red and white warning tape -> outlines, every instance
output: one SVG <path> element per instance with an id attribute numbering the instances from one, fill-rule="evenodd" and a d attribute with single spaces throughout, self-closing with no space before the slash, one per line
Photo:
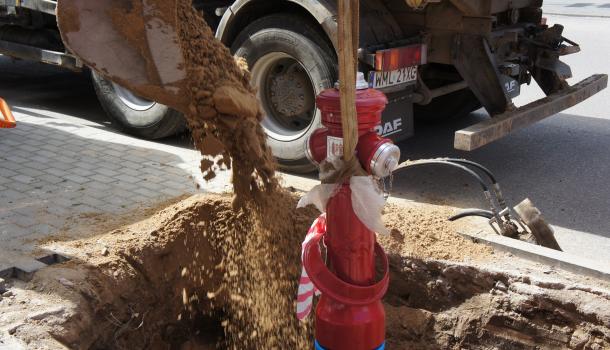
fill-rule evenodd
<path id="1" fill-rule="evenodd" d="M 319 295 L 320 293 L 308 276 L 304 267 L 303 266 L 297 294 L 297 301 L 296 314 L 298 319 L 302 321 L 309 315 L 312 309 L 314 295 Z M 303 263 L 303 256 L 305 247 L 312 238 L 326 233 L 326 214 L 321 214 L 314 222 L 310 228 L 302 244 L 302 252 L 301 259 Z"/>

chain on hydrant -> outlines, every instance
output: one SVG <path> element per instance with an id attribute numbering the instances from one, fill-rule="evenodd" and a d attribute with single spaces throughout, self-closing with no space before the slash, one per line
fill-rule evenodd
<path id="1" fill-rule="evenodd" d="M 303 253 L 303 264 L 308 277 L 322 294 L 316 308 L 316 349 L 349 350 L 362 350 L 383 349 L 385 342 L 385 313 L 381 300 L 387 289 L 389 280 L 387 256 L 377 243 L 375 233 L 364 224 L 354 211 L 350 179 L 341 182 L 326 204 L 326 232 L 308 237 Z M 374 131 L 381 121 L 381 114 L 387 103 L 386 95 L 376 90 L 370 89 L 359 72 L 356 99 L 358 127 L 357 159 L 367 174 L 379 178 L 387 177 L 398 164 L 400 151 L 390 140 L 381 137 Z M 307 143 L 307 155 L 314 163 L 319 164 L 331 157 L 341 156 L 343 135 L 340 108 L 340 95 L 338 89 L 327 89 L 317 97 L 317 106 L 321 111 L 323 128 L 316 130 Z M 322 258 L 319 245 L 322 241 L 326 247 L 327 264 Z M 379 279 L 376 269 L 376 259 L 384 268 Z"/>

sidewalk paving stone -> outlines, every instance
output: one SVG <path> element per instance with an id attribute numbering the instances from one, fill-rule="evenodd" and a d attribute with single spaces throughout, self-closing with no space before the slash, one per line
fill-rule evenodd
<path id="1" fill-rule="evenodd" d="M 23 166 L 21 163 L 19 163 L 11 161 L 4 161 L 2 167 L 5 169 L 7 169 L 15 171 L 24 167 Z"/>
<path id="2" fill-rule="evenodd" d="M 3 177 L 11 177 L 19 175 L 18 173 L 12 170 L 2 167 L 4 168 L 0 168 L 0 176 Z"/>
<path id="3" fill-rule="evenodd" d="M 90 181 L 95 180 L 94 177 L 95 176 L 92 176 L 89 178 L 73 174 L 70 174 L 65 176 L 65 179 L 75 182 L 79 184 L 84 184 Z"/>
<path id="4" fill-rule="evenodd" d="M 26 255 L 36 248 L 36 242 L 68 229 L 74 237 L 85 237 L 91 232 L 85 224 L 80 224 L 83 215 L 111 214 L 115 215 L 126 214 L 135 209 L 155 205 L 158 201 L 197 191 L 194 181 L 202 181 L 198 168 L 200 155 L 192 149 L 151 142 L 127 136 L 88 121 L 84 121 L 54 113 L 45 119 L 14 111 L 19 123 L 16 129 L 2 133 L 0 140 L 0 149 L 11 149 L 10 155 L 0 156 L 0 265 L 9 265 L 19 259 L 10 257 Z"/>
<path id="5" fill-rule="evenodd" d="M 36 179 L 30 176 L 20 174 L 17 175 L 10 178 L 14 181 L 17 181 L 26 184 L 30 184 L 36 182 Z"/>
<path id="6" fill-rule="evenodd" d="M 22 175 L 26 175 L 31 177 L 36 178 L 45 174 L 43 172 L 39 170 L 28 167 L 24 167 L 20 169 L 19 168 L 18 173 Z"/>
<path id="7" fill-rule="evenodd" d="M 6 160 L 10 161 L 10 162 L 19 164 L 20 163 L 26 162 L 29 160 L 26 158 L 14 155 L 12 156 L 6 157 Z"/>

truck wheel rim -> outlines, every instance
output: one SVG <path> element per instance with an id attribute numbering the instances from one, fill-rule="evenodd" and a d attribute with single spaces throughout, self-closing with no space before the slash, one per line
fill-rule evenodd
<path id="1" fill-rule="evenodd" d="M 310 129 L 315 116 L 315 97 L 316 93 L 311 77 L 303 65 L 293 57 L 284 53 L 274 52 L 261 57 L 252 68 L 252 81 L 258 89 L 257 96 L 262 106 L 264 114 L 262 125 L 269 136 L 279 141 L 292 141 L 298 139 Z"/>
<path id="2" fill-rule="evenodd" d="M 144 111 L 148 110 L 154 106 L 157 103 L 137 96 L 127 89 L 113 82 L 112 83 L 113 87 L 117 95 L 123 104 L 132 109 L 138 111 Z"/>

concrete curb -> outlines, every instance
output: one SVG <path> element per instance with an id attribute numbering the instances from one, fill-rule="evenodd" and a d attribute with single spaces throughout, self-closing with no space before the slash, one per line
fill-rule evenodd
<path id="1" fill-rule="evenodd" d="M 610 281 L 610 267 L 585 258 L 579 257 L 563 252 L 536 245 L 522 241 L 493 234 L 486 234 L 479 232 L 475 233 L 457 232 L 461 235 L 474 241 L 484 243 L 500 250 L 508 252 L 525 259 L 548 265 L 581 275 L 585 275 L 603 280 Z"/>

